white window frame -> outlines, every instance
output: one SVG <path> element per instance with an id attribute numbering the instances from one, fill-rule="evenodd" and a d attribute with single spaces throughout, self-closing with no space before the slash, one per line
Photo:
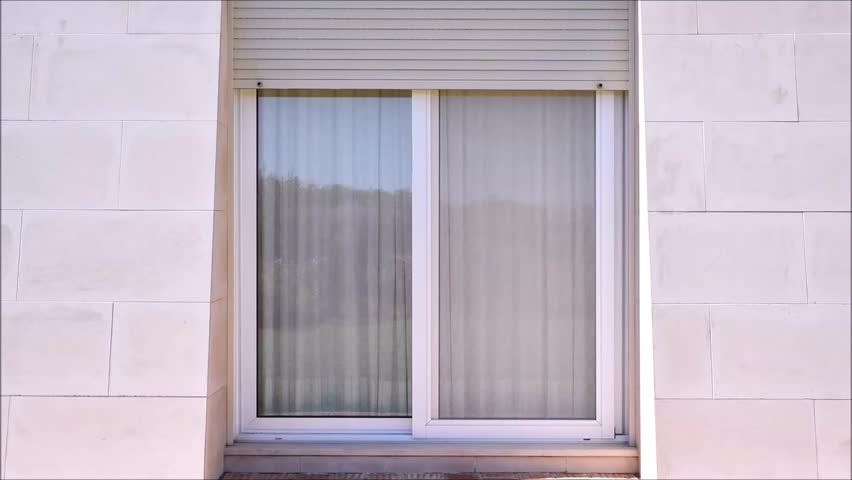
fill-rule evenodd
<path id="1" fill-rule="evenodd" d="M 414 90 L 412 98 L 412 177 L 412 252 L 413 272 L 425 272 L 412 277 L 412 337 L 423 341 L 414 341 L 412 347 L 412 431 L 414 438 L 554 439 L 567 440 L 598 439 L 614 439 L 614 329 L 615 311 L 614 284 L 617 275 L 614 268 L 615 184 L 614 92 L 598 91 L 596 95 L 596 169 L 596 336 L 596 418 L 592 420 L 438 419 L 438 254 L 439 248 L 438 219 L 438 151 L 438 91 Z"/>
<path id="2" fill-rule="evenodd" d="M 237 319 L 236 329 L 238 353 L 234 356 L 238 364 L 238 386 L 236 407 L 239 420 L 238 439 L 258 439 L 271 435 L 275 438 L 305 438 L 333 436 L 344 436 L 354 438 L 364 435 L 409 435 L 411 430 L 410 418 L 379 418 L 261 417 L 257 416 L 257 312 L 256 295 L 257 289 L 256 238 L 257 226 L 257 89 L 242 89 L 238 92 L 235 116 L 238 122 L 236 140 L 235 197 L 238 222 L 235 222 L 235 275 L 238 284 L 235 292 Z"/>
<path id="3" fill-rule="evenodd" d="M 615 414 L 621 399 L 616 397 L 614 372 L 617 354 L 615 344 L 617 282 L 621 281 L 620 266 L 616 264 L 615 222 L 620 218 L 621 206 L 616 203 L 615 142 L 615 95 L 613 91 L 597 90 L 595 119 L 596 185 L 596 418 L 588 420 L 438 419 L 438 220 L 438 90 L 412 90 L 412 418 L 367 418 L 257 417 L 257 347 L 256 262 L 257 89 L 239 89 L 235 101 L 234 236 L 235 317 L 234 338 L 234 432 L 236 440 L 388 440 L 433 439 L 608 441 L 615 439 Z"/>

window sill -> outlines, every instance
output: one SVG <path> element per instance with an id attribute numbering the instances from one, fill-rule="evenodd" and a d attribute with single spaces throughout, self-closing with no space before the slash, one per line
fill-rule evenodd
<path id="1" fill-rule="evenodd" d="M 225 456 L 372 456 L 391 457 L 395 456 L 486 457 L 490 456 L 509 457 L 639 457 L 638 448 L 621 443 L 599 443 L 589 444 L 542 442 L 452 442 L 432 440 L 412 440 L 395 442 L 238 442 L 225 448 Z"/>
<path id="2" fill-rule="evenodd" d="M 594 474 L 637 474 L 639 470 L 638 449 L 624 444 L 609 443 L 583 444 L 572 443 L 460 442 L 407 440 L 403 441 L 294 442 L 280 443 L 244 442 L 225 447 L 225 472 L 380 473 L 386 474 L 419 473 L 511 472 L 542 472 Z"/>

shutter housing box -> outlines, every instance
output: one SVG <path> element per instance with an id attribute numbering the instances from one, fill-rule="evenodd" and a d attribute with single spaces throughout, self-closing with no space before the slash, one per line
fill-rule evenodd
<path id="1" fill-rule="evenodd" d="M 438 0 L 392 0 L 352 1 L 318 0 L 314 1 L 239 1 L 233 3 L 234 83 L 236 88 L 256 88 L 259 81 L 266 88 L 487 89 L 537 89 L 594 90 L 602 83 L 605 89 L 627 90 L 629 85 L 629 61 L 633 8 L 627 0 L 573 0 L 531 1 L 488 0 L 460 1 Z"/>

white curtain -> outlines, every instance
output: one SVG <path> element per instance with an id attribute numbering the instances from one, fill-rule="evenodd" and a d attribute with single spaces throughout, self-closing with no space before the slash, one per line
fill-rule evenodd
<path id="1" fill-rule="evenodd" d="M 258 242 L 257 246 L 258 284 L 258 416 L 410 416 L 411 226 L 411 92 L 387 91 L 263 91 L 258 98 Z"/>
<path id="2" fill-rule="evenodd" d="M 540 418 L 589 419 L 595 416 L 595 93 L 541 92 L 454 91 L 440 93 L 440 144 L 439 417 L 444 418 Z"/>

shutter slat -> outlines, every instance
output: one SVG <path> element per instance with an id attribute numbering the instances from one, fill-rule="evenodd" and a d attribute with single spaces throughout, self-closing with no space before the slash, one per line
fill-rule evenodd
<path id="1" fill-rule="evenodd" d="M 498 71 L 446 70 L 405 70 L 395 69 L 388 71 L 384 71 L 380 74 L 382 79 L 450 80 L 455 79 L 472 80 L 476 79 L 507 80 L 528 80 L 532 78 L 537 80 L 627 80 L 627 71 L 516 71 L 502 70 Z M 255 78 L 260 80 L 271 79 L 362 79 L 366 80 L 376 78 L 376 72 L 371 70 L 280 70 L 264 69 L 262 70 L 238 70 L 237 79 L 251 79 Z M 530 72 L 535 72 L 531 78 Z"/>
<path id="2" fill-rule="evenodd" d="M 377 42 L 373 40 L 333 40 L 243 39 L 235 39 L 234 44 L 236 49 L 240 50 L 263 49 L 301 49 L 308 51 L 320 49 L 384 50 L 389 48 L 398 49 L 433 50 L 496 50 L 500 51 L 525 50 L 568 51 L 566 50 L 583 51 L 611 50 L 628 51 L 628 42 L 624 40 L 617 40 L 589 41 L 585 40 L 567 41 L 551 41 L 529 40 L 522 41 L 500 40 L 487 40 L 483 41 L 471 40 L 435 40 L 431 41 L 413 40 L 398 40 L 391 42 Z"/>
<path id="3" fill-rule="evenodd" d="M 555 61 L 588 60 L 600 61 L 617 60 L 624 61 L 628 60 L 628 52 L 624 50 L 448 50 L 366 50 L 324 49 L 305 50 L 293 49 L 270 49 L 251 48 L 247 49 L 237 49 L 236 54 L 237 61 L 246 60 L 353 60 L 357 59 L 370 60 L 445 60 L 449 61 L 468 60 L 532 60 Z"/>
<path id="4" fill-rule="evenodd" d="M 258 81 L 271 88 L 476 88 L 477 81 L 485 88 L 572 88 L 593 89 L 606 80 L 606 88 L 626 87 L 629 83 L 629 56 L 632 8 L 627 1 L 586 1 L 582 0 L 524 1 L 482 0 L 450 1 L 415 0 L 318 1 L 242 1 L 234 3 L 234 76 L 236 86 L 255 86 Z"/>
<path id="5" fill-rule="evenodd" d="M 472 70 L 472 62 L 465 60 L 450 61 L 446 60 L 433 61 L 425 60 L 348 60 L 344 59 L 332 60 L 253 60 L 237 59 L 234 67 L 241 70 L 396 70 L 400 69 L 411 70 Z M 626 71 L 627 67 L 624 62 L 614 61 L 551 61 L 518 60 L 514 61 L 475 61 L 475 69 L 497 71 L 506 70 L 541 71 Z"/>
<path id="6" fill-rule="evenodd" d="M 533 9 L 628 9 L 628 0 L 572 0 L 528 1 L 524 0 L 508 1 L 497 0 L 488 2 L 479 0 L 463 1 L 434 0 L 428 1 L 406 0 L 379 0 L 367 1 L 331 0 L 295 1 L 289 0 L 242 0 L 236 3 L 236 7 L 243 9 L 262 8 L 299 9 L 446 9 L 482 9 L 491 8 L 528 10 Z"/>
<path id="7" fill-rule="evenodd" d="M 358 30 L 354 29 L 346 30 L 272 29 L 240 29 L 235 34 L 235 39 L 309 39 L 326 40 L 341 39 L 364 40 L 378 40 L 386 48 L 390 46 L 394 40 L 422 40 L 426 46 L 430 42 L 438 40 L 519 40 L 525 41 L 544 40 L 627 40 L 628 32 L 624 30 L 541 30 L 530 33 L 526 30 Z"/>
<path id="8" fill-rule="evenodd" d="M 627 20 L 561 20 L 539 19 L 535 20 L 475 19 L 359 19 L 355 18 L 337 19 L 297 19 L 283 18 L 261 19 L 241 19 L 235 19 L 234 27 L 240 30 L 247 29 L 316 30 L 389 30 L 393 31 L 404 30 L 508 30 L 616 30 L 625 31 L 627 27 Z"/>
<path id="9" fill-rule="evenodd" d="M 235 12 L 235 19 L 273 19 L 277 18 L 304 19 L 441 19 L 449 20 L 462 19 L 487 20 L 525 20 L 529 19 L 552 20 L 626 20 L 630 17 L 627 9 L 560 9 L 538 10 L 508 9 L 500 8 L 475 10 L 459 9 L 323 9 L 245 8 L 238 8 Z"/>

